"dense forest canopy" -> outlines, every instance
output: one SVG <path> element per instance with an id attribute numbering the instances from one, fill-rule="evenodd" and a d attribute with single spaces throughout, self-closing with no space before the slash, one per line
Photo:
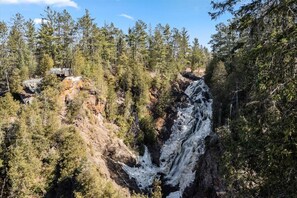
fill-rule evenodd
<path id="1" fill-rule="evenodd" d="M 0 113 L 0 139 L 1 143 L 0 156 L 0 197 L 121 197 L 121 193 L 114 189 L 112 184 L 105 179 L 97 168 L 87 159 L 86 146 L 80 136 L 76 123 L 83 116 L 90 116 L 90 112 L 82 110 L 88 92 L 84 91 L 74 100 L 61 101 L 60 95 L 65 91 L 65 87 L 61 86 L 61 80 L 48 72 L 53 68 L 70 68 L 74 76 L 82 76 L 83 80 L 92 84 L 92 92 L 97 96 L 96 101 L 104 107 L 100 112 L 109 122 L 116 124 L 119 128 L 118 136 L 122 138 L 127 145 L 136 149 L 143 143 L 154 144 L 156 133 L 154 127 L 154 119 L 164 116 L 166 107 L 171 104 L 171 85 L 178 73 L 186 68 L 191 68 L 192 71 L 205 66 L 209 61 L 211 56 L 207 49 L 200 45 L 196 37 L 190 45 L 188 31 L 184 28 L 180 29 L 172 28 L 167 24 L 163 25 L 159 24 L 154 28 L 148 28 L 147 24 L 142 21 L 136 21 L 134 26 L 128 30 L 126 34 L 112 24 L 107 24 L 102 27 L 98 27 L 88 10 L 77 21 L 65 10 L 60 13 L 48 7 L 44 11 L 41 26 L 36 25 L 33 20 L 25 20 L 21 14 L 15 14 L 9 22 L 0 21 L 0 80 L 1 84 Z M 30 105 L 19 104 L 18 96 L 24 92 L 23 81 L 33 78 L 42 78 L 40 89 Z"/>
<path id="2" fill-rule="evenodd" d="M 222 164 L 228 192 L 231 196 L 272 197 L 295 197 L 297 185 L 296 169 L 297 165 L 297 135 L 296 131 L 297 115 L 296 107 L 297 103 L 297 58 L 297 25 L 297 5 L 295 0 L 255 0 L 242 3 L 238 0 L 226 0 L 212 3 L 215 12 L 210 14 L 214 19 L 226 12 L 230 12 L 234 17 L 226 24 L 217 24 L 217 33 L 212 36 L 213 59 L 207 69 L 206 77 L 212 88 L 215 100 L 214 109 L 214 122 L 217 131 L 221 136 L 224 148 L 224 154 Z"/>

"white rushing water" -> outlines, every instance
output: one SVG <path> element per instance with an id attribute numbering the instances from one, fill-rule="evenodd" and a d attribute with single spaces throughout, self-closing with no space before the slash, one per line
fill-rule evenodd
<path id="1" fill-rule="evenodd" d="M 211 132 L 212 100 L 209 96 L 209 89 L 203 79 L 192 82 L 187 88 L 185 93 L 188 97 L 187 102 L 183 107 L 179 107 L 178 110 L 177 117 L 171 129 L 172 133 L 169 138 L 164 144 L 161 150 L 160 161 L 160 166 L 153 165 L 150 155 L 146 147 L 144 155 L 138 158 L 138 166 L 136 167 L 123 166 L 123 170 L 131 177 L 135 179 L 139 188 L 144 189 L 149 188 L 152 184 L 155 178 L 161 173 L 165 175 L 165 183 L 174 187 L 179 187 L 178 191 L 170 193 L 166 198 L 177 198 L 182 197 L 183 191 L 195 180 L 195 167 L 200 157 L 205 151 L 205 137 Z"/>

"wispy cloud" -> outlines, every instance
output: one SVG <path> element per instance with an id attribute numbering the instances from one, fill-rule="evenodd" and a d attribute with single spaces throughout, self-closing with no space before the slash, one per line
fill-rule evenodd
<path id="1" fill-rule="evenodd" d="M 118 16 L 126 18 L 130 20 L 134 20 L 132 21 L 136 20 L 131 16 L 123 13 L 124 14 L 121 14 Z"/>
<path id="2" fill-rule="evenodd" d="M 71 7 L 78 8 L 78 5 L 75 1 L 71 0 L 0 0 L 0 4 L 40 4 L 51 5 L 59 7 Z"/>

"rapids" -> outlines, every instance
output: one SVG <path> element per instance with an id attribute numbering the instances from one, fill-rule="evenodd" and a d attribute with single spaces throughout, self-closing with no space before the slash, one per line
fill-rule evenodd
<path id="1" fill-rule="evenodd" d="M 212 99 L 210 98 L 209 89 L 202 78 L 191 83 L 184 92 L 187 96 L 187 100 L 185 104 L 178 108 L 177 116 L 171 129 L 171 134 L 169 138 L 162 147 L 160 153 L 160 164 L 158 165 L 153 164 L 148 149 L 146 148 L 143 156 L 138 156 L 138 165 L 135 167 L 130 167 L 126 165 L 123 165 L 123 170 L 132 178 L 134 178 L 137 184 L 140 189 L 149 189 L 153 183 L 154 179 L 164 174 L 164 183 L 173 187 L 178 187 L 178 191 L 172 192 L 166 198 L 177 198 L 182 197 L 183 192 L 195 179 L 195 168 L 201 155 L 203 155 L 205 151 L 205 138 L 211 133 L 212 117 Z"/>

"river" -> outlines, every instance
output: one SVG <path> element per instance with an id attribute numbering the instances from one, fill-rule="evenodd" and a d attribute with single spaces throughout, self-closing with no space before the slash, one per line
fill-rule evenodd
<path id="1" fill-rule="evenodd" d="M 134 178 L 137 184 L 140 189 L 147 189 L 151 187 L 155 178 L 158 178 L 162 173 L 164 176 L 164 183 L 173 187 L 177 187 L 178 190 L 170 193 L 166 198 L 180 198 L 186 188 L 192 184 L 195 179 L 195 168 L 201 155 L 203 155 L 205 151 L 205 138 L 211 133 L 212 117 L 212 100 L 210 96 L 209 89 L 202 78 L 191 83 L 184 92 L 187 96 L 186 102 L 178 108 L 177 116 L 171 129 L 171 134 L 169 138 L 162 147 L 160 153 L 160 165 L 153 164 L 148 149 L 146 148 L 143 156 L 138 156 L 138 163 L 136 167 L 123 166 L 123 170 L 132 178 Z"/>

